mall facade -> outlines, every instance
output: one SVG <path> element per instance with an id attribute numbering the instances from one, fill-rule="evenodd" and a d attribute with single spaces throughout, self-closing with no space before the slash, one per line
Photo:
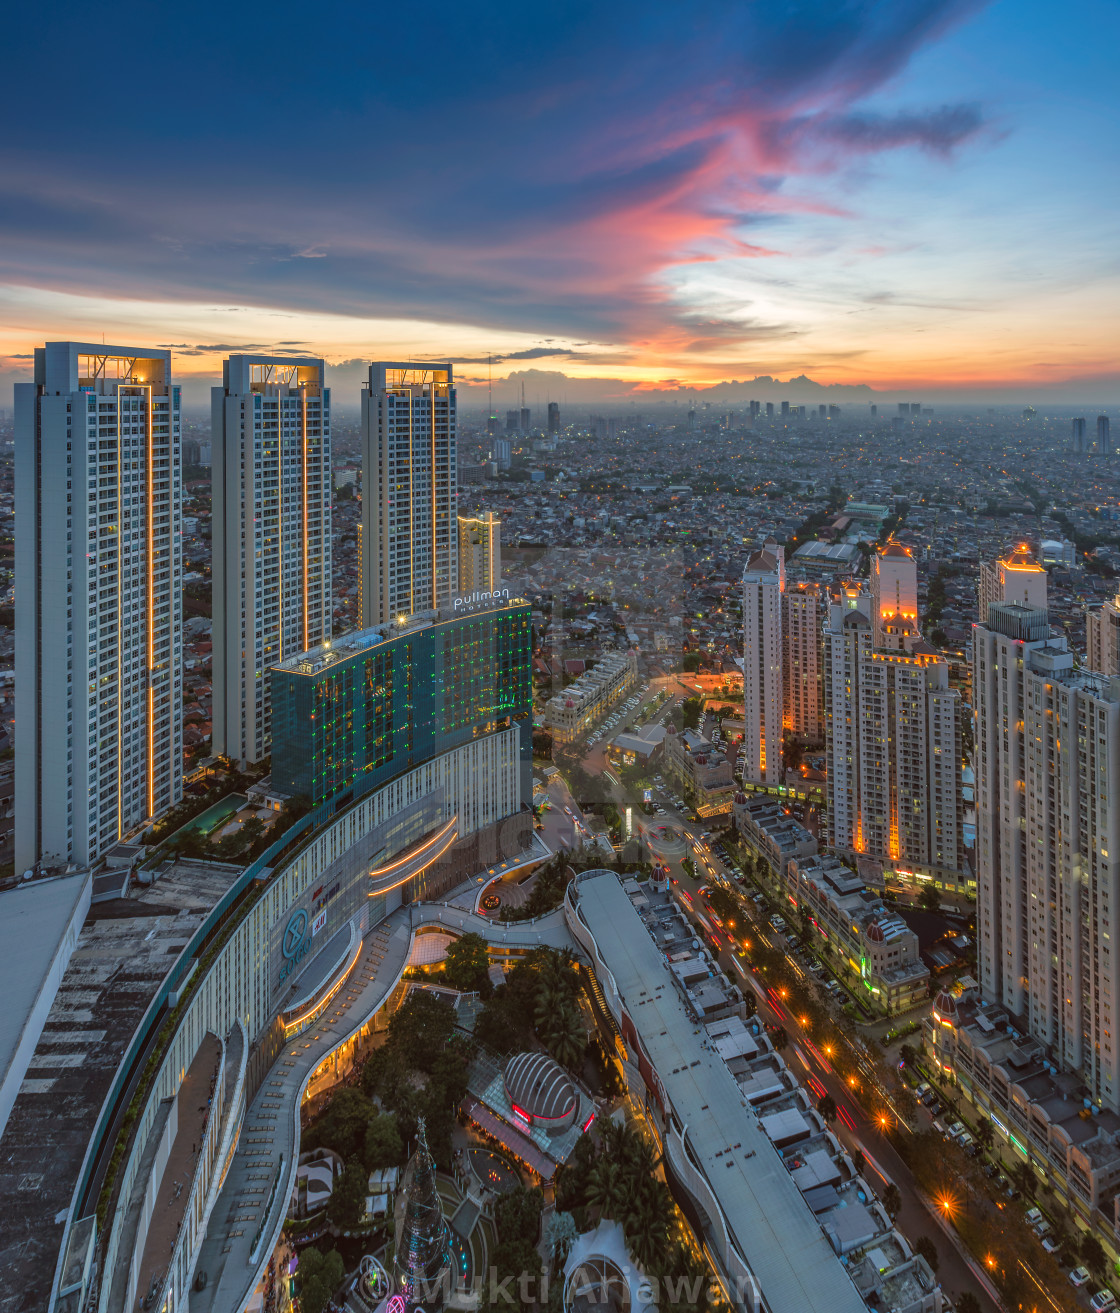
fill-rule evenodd
<path id="1" fill-rule="evenodd" d="M 342 1051 L 360 1046 L 397 997 L 421 903 L 439 899 L 461 882 L 532 849 L 528 606 L 498 599 L 497 606 L 450 621 L 420 616 L 395 635 L 359 635 L 328 661 L 320 650 L 274 671 L 274 783 L 308 794 L 315 805 L 233 881 L 176 959 L 129 1044 L 86 1150 L 63 1236 L 50 1308 L 111 1310 L 243 1307 L 277 1242 L 295 1177 L 299 1140 L 299 1108 L 311 1081 Z M 238 1204 L 222 1185 L 247 1169 L 255 1166 Z"/>

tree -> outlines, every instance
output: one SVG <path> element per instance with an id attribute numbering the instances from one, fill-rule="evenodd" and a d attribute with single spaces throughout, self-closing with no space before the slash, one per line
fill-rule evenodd
<path id="1" fill-rule="evenodd" d="M 916 1238 L 913 1247 L 915 1252 L 925 1259 L 932 1272 L 936 1273 L 939 1266 L 939 1255 L 934 1241 L 928 1235 L 921 1235 Z"/>
<path id="2" fill-rule="evenodd" d="M 925 910 L 931 912 L 936 912 L 940 910 L 941 902 L 940 892 L 931 884 L 927 884 L 921 890 L 918 901 L 920 906 Z"/>
<path id="3" fill-rule="evenodd" d="M 836 1118 L 838 1109 L 835 1100 L 827 1091 L 819 1100 L 817 1106 L 817 1110 L 826 1123 L 832 1123 Z"/>
<path id="4" fill-rule="evenodd" d="M 1014 1184 L 1024 1196 L 1029 1198 L 1034 1196 L 1037 1183 L 1035 1175 L 1029 1164 L 1018 1160 L 1010 1170 L 1010 1175 Z"/>
<path id="5" fill-rule="evenodd" d="M 1085 1232 L 1080 1239 L 1079 1250 L 1080 1256 L 1085 1264 L 1097 1277 L 1103 1272 L 1106 1262 L 1106 1257 L 1103 1247 L 1097 1237 L 1089 1232 Z"/>
<path id="6" fill-rule="evenodd" d="M 470 990 L 488 997 L 492 989 L 489 977 L 489 955 L 486 940 L 476 933 L 467 933 L 448 946 L 444 969 L 444 978 L 451 987 L 466 992 Z"/>
<path id="7" fill-rule="evenodd" d="M 418 989 L 410 992 L 405 1001 L 393 1016 L 389 1024 L 387 1046 L 391 1045 L 409 1069 L 429 1071 L 436 1055 L 446 1047 L 455 1026 L 455 1014 L 453 1006 L 443 998 L 426 990 Z"/>
<path id="8" fill-rule="evenodd" d="M 898 1187 L 893 1182 L 889 1182 L 885 1187 L 882 1198 L 883 1205 L 892 1221 L 897 1217 L 902 1205 L 902 1199 Z"/>
<path id="9" fill-rule="evenodd" d="M 900 1056 L 902 1060 L 908 1067 L 912 1067 L 916 1061 L 918 1054 L 916 1049 L 908 1043 L 904 1043 L 901 1047 L 900 1052 Z"/>
<path id="10" fill-rule="evenodd" d="M 982 1117 L 977 1120 L 975 1136 L 982 1149 L 988 1150 L 992 1147 L 994 1140 L 994 1131 L 990 1118 Z"/>
<path id="11" fill-rule="evenodd" d="M 620 1164 L 610 1158 L 602 1157 L 596 1163 L 589 1175 L 587 1190 L 587 1201 L 589 1205 L 598 1209 L 600 1217 L 616 1221 L 624 1200 L 625 1182 Z"/>
<path id="12" fill-rule="evenodd" d="M 368 1172 L 357 1158 L 353 1158 L 347 1164 L 342 1174 L 335 1182 L 327 1207 L 328 1219 L 340 1227 L 349 1227 L 358 1223 L 363 1213 L 368 1183 Z"/>
<path id="13" fill-rule="evenodd" d="M 970 1291 L 965 1291 L 958 1295 L 956 1303 L 957 1313 L 982 1313 L 982 1307 L 977 1297 Z"/>
<path id="14" fill-rule="evenodd" d="M 586 1050 L 587 1038 L 581 1015 L 577 1007 L 569 1004 L 555 1011 L 549 1019 L 547 1027 L 541 1034 L 552 1055 L 560 1065 L 572 1070 L 579 1066 Z"/>
<path id="15" fill-rule="evenodd" d="M 309 1149 L 324 1146 L 331 1148 L 346 1160 L 364 1155 L 366 1130 L 374 1111 L 372 1101 L 358 1089 L 345 1085 L 336 1091 L 328 1108 L 304 1138 L 304 1147 Z"/>
<path id="16" fill-rule="evenodd" d="M 652 1177 L 647 1176 L 638 1180 L 637 1187 L 624 1205 L 622 1222 L 628 1246 L 646 1272 L 651 1270 L 664 1250 L 672 1217 L 668 1193 L 663 1183 Z"/>
<path id="17" fill-rule="evenodd" d="M 770 1034 L 771 1042 L 775 1050 L 780 1052 L 786 1048 L 788 1044 L 788 1034 L 784 1028 L 779 1026 L 774 1029 Z"/>
<path id="18" fill-rule="evenodd" d="M 382 1169 L 400 1164 L 404 1156 L 404 1146 L 399 1131 L 396 1118 L 388 1114 L 381 1114 L 370 1119 L 367 1125 L 364 1149 L 364 1162 L 370 1171 Z"/>
<path id="19" fill-rule="evenodd" d="M 334 1291 L 341 1285 L 345 1275 L 345 1266 L 341 1255 L 334 1248 L 324 1255 L 319 1249 L 312 1246 L 300 1252 L 298 1273 L 300 1304 L 305 1313 L 322 1313 Z"/>
<path id="20" fill-rule="evenodd" d="M 852 1160 L 854 1169 L 857 1175 L 862 1175 L 866 1165 L 865 1156 L 863 1150 L 857 1147 L 852 1155 Z"/>

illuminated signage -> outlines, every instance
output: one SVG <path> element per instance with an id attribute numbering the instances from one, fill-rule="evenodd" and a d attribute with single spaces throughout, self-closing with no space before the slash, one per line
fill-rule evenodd
<path id="1" fill-rule="evenodd" d="M 311 933 L 313 935 L 317 934 L 326 925 L 327 917 L 327 911 L 324 909 L 316 916 L 312 924 Z"/>
<path id="2" fill-rule="evenodd" d="M 296 966 L 310 950 L 312 937 L 308 930 L 309 918 L 306 910 L 301 908 L 292 914 L 285 928 L 281 946 L 281 951 L 285 960 L 280 970 L 279 981 L 283 982 L 294 970 Z"/>
<path id="3" fill-rule="evenodd" d="M 510 598 L 510 592 L 508 588 L 491 591 L 477 591 L 456 597 L 453 603 L 454 612 L 466 611 L 497 602 L 508 602 Z"/>

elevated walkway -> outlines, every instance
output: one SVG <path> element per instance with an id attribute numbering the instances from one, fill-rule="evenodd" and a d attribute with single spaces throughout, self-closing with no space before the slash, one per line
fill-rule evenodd
<path id="1" fill-rule="evenodd" d="M 562 908 L 530 922 L 499 924 L 468 910 L 438 902 L 402 907 L 369 931 L 362 944 L 359 960 L 323 1015 L 282 1049 L 282 1055 L 265 1077 L 246 1114 L 236 1152 L 210 1219 L 189 1298 L 190 1313 L 222 1313 L 245 1306 L 274 1247 L 284 1221 L 297 1170 L 301 1102 L 318 1071 L 322 1089 L 330 1083 L 328 1070 L 331 1057 L 368 1025 L 399 985 L 416 935 L 429 932 L 459 935 L 475 932 L 493 946 L 516 954 L 540 947 L 574 948 Z M 203 1290 L 195 1288 L 204 1277 Z"/>

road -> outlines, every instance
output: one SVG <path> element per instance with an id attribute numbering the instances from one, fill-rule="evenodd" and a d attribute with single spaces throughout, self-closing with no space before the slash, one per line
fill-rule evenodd
<path id="1" fill-rule="evenodd" d="M 790 1040 L 783 1057 L 816 1101 L 827 1092 L 837 1104 L 838 1116 L 831 1129 L 850 1152 L 861 1148 L 873 1183 L 875 1175 L 897 1185 L 903 1204 L 896 1220 L 899 1229 L 911 1242 L 924 1233 L 935 1242 L 939 1258 L 938 1277 L 944 1290 L 951 1298 L 968 1289 L 978 1298 L 985 1313 L 1000 1313 L 999 1295 L 978 1263 L 960 1252 L 949 1235 L 945 1218 L 925 1203 L 911 1175 L 880 1127 L 870 1121 L 831 1065 L 827 1054 L 802 1031 L 794 1000 L 782 1001 L 769 993 L 724 934 L 718 961 L 731 978 L 749 983 L 758 1000 L 758 1011 L 762 1020 L 784 1028 Z M 702 843 L 703 825 L 689 821 L 672 804 L 664 787 L 654 797 L 665 810 L 665 816 L 643 817 L 640 826 L 675 878 L 682 908 L 694 918 L 702 902 L 700 892 L 705 883 L 716 880 L 734 888 L 734 874 Z M 745 912 L 754 924 L 753 934 L 785 953 L 785 939 L 765 926 L 765 917 L 748 898 L 743 900 Z M 659 826 L 685 840 L 683 845 L 662 842 Z M 684 857 L 691 856 L 697 874 L 689 877 L 682 864 Z M 622 788 L 615 790 L 619 802 L 626 802 Z"/>

